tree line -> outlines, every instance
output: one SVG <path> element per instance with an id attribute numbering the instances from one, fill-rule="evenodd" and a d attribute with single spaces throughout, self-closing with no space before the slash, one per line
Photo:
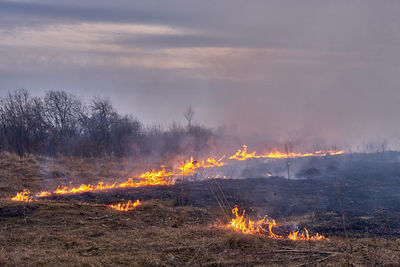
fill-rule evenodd
<path id="1" fill-rule="evenodd" d="M 0 150 L 15 153 L 21 156 L 28 154 L 36 154 L 50 156 L 56 156 L 61 155 L 65 156 L 98 157 L 107 155 L 124 156 L 135 155 L 139 156 L 154 155 L 165 157 L 210 149 L 216 136 L 212 131 L 204 127 L 192 124 L 193 112 L 190 108 L 190 119 L 187 126 L 181 126 L 174 123 L 168 127 L 157 125 L 146 127 L 136 118 L 131 115 L 124 115 L 119 113 L 108 98 L 94 98 L 86 103 L 73 94 L 63 91 L 47 91 L 43 97 L 31 96 L 27 90 L 19 89 L 0 99 Z"/>

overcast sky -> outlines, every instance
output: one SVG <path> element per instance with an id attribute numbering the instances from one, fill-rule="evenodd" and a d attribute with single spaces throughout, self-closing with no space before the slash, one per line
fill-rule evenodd
<path id="1" fill-rule="evenodd" d="M 336 142 L 341 141 L 353 143 L 387 139 L 393 144 L 400 140 L 400 1 L 282 1 L 254 1 L 232 0 L 209 1 L 95 0 L 26 0 L 22 1 L 0 1 L 0 96 L 17 88 L 26 88 L 34 95 L 42 95 L 46 90 L 60 89 L 69 91 L 83 97 L 96 96 L 109 96 L 121 112 L 134 114 L 145 123 L 183 121 L 182 113 L 189 105 L 195 109 L 195 122 L 214 127 L 220 125 L 235 126 L 242 135 L 254 134 L 271 139 L 279 140 L 304 138 Z"/>

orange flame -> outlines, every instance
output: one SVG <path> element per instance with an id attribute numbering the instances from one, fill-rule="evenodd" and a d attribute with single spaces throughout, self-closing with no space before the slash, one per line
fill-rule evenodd
<path id="1" fill-rule="evenodd" d="M 33 201 L 31 197 L 31 195 L 30 191 L 25 189 L 23 192 L 17 193 L 17 195 L 10 200 L 15 201 L 31 202 Z"/>
<path id="2" fill-rule="evenodd" d="M 232 209 L 232 213 L 233 213 L 235 218 L 231 219 L 230 225 L 235 231 L 240 232 L 246 234 L 251 234 L 260 233 L 262 229 L 263 230 L 261 226 L 264 222 L 264 220 L 262 220 L 255 222 L 249 219 L 247 221 L 245 218 L 245 210 L 243 210 L 243 214 L 242 216 L 238 215 L 238 210 L 240 210 L 236 207 Z"/>
<path id="3" fill-rule="evenodd" d="M 38 198 L 43 197 L 49 196 L 52 194 L 48 191 L 43 191 L 41 192 L 36 194 L 36 197 L 40 197 Z"/>
<path id="4" fill-rule="evenodd" d="M 153 170 L 149 172 L 146 172 L 140 175 L 136 181 L 133 180 L 133 178 L 129 178 L 126 182 L 117 185 L 118 188 L 135 187 L 147 186 L 152 185 L 167 185 L 172 183 L 168 178 L 172 177 L 175 174 L 171 172 L 168 172 L 164 169 L 160 171 Z"/>
<path id="5" fill-rule="evenodd" d="M 300 233 L 299 235 L 299 231 L 293 232 L 290 233 L 288 237 L 291 240 L 310 240 L 314 241 L 319 240 L 327 240 L 327 238 L 317 233 L 315 235 L 311 236 L 310 236 L 308 231 L 305 227 L 304 230 L 305 233 Z"/>
<path id="6" fill-rule="evenodd" d="M 194 174 L 196 169 L 201 168 L 211 168 L 224 166 L 224 164 L 223 160 L 225 156 L 224 156 L 219 159 L 211 158 L 207 158 L 207 159 L 200 162 L 195 161 L 192 156 L 189 161 L 182 163 L 178 168 L 181 172 L 181 173 L 177 175 L 187 175 Z"/>
<path id="7" fill-rule="evenodd" d="M 311 157 L 320 157 L 330 155 L 339 155 L 344 153 L 345 152 L 341 150 L 339 151 L 334 151 L 330 150 L 326 151 L 317 151 L 309 153 L 296 153 L 290 152 L 290 153 L 272 152 L 265 154 L 261 155 L 257 155 L 256 152 L 248 153 L 248 147 L 245 145 L 243 145 L 243 149 L 239 149 L 235 154 L 229 157 L 229 159 L 233 159 L 237 160 L 242 161 L 252 158 L 267 158 L 271 159 L 290 158 Z"/>
<path id="8" fill-rule="evenodd" d="M 115 210 L 120 211 L 128 211 L 132 210 L 138 206 L 142 204 L 139 200 L 137 200 L 134 202 L 133 203 L 130 199 L 127 203 L 121 203 L 113 204 L 109 205 L 109 207 Z"/>
<path id="9" fill-rule="evenodd" d="M 239 149 L 233 156 L 229 157 L 229 159 L 235 159 L 241 161 L 246 160 L 250 158 L 258 158 L 261 156 L 257 156 L 256 153 L 257 152 L 249 153 L 247 151 L 247 145 L 243 145 L 243 150 Z"/>
<path id="10" fill-rule="evenodd" d="M 292 232 L 286 237 L 273 233 L 273 227 L 278 226 L 274 219 L 271 219 L 266 216 L 262 219 L 256 222 L 245 218 L 245 210 L 243 210 L 243 216 L 238 215 L 239 210 L 236 205 L 232 210 L 234 217 L 228 225 L 229 228 L 233 228 L 234 231 L 239 232 L 245 234 L 266 234 L 270 238 L 277 239 L 300 240 L 310 240 L 314 241 L 321 240 L 327 240 L 327 238 L 321 235 L 317 234 L 310 236 L 308 230 L 304 228 L 306 234 L 299 234 L 299 231 L 295 232 Z M 268 226 L 268 230 L 263 228 L 265 225 Z"/>

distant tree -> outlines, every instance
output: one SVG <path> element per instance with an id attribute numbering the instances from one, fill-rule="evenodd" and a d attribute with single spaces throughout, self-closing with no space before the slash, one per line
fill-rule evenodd
<path id="1" fill-rule="evenodd" d="M 51 143 L 53 152 L 58 152 L 65 153 L 70 146 L 71 139 L 79 135 L 80 127 L 80 116 L 82 113 L 82 104 L 79 98 L 64 91 L 47 91 L 44 100 L 45 109 L 44 114 L 44 118 L 48 127 L 51 132 L 52 138 Z"/>
<path id="2" fill-rule="evenodd" d="M 0 137 L 2 149 L 17 153 L 20 157 L 26 153 L 41 152 L 44 150 L 48 136 L 48 131 L 43 117 L 44 111 L 44 106 L 42 100 L 39 98 L 29 96 L 28 90 L 21 89 L 11 92 L 4 98 L 0 100 Z"/>
<path id="3" fill-rule="evenodd" d="M 183 115 L 184 115 L 185 119 L 186 119 L 188 124 L 188 128 L 190 129 L 192 125 L 192 121 L 195 113 L 192 108 L 193 107 L 188 107 L 186 111 L 185 111 Z"/>
<path id="4" fill-rule="evenodd" d="M 118 115 L 116 119 L 113 123 L 111 130 L 111 151 L 119 156 L 123 156 L 129 153 L 138 152 L 133 150 L 135 146 L 137 150 L 141 144 L 143 132 L 143 128 L 142 124 L 131 116 L 122 116 Z"/>
<path id="5" fill-rule="evenodd" d="M 126 155 L 133 147 L 134 143 L 138 144 L 142 141 L 143 129 L 142 124 L 131 116 L 122 116 L 117 112 L 108 98 L 95 98 L 90 105 L 89 112 L 85 114 L 82 114 L 83 132 L 86 139 L 89 144 L 92 144 L 90 150 L 96 154 L 116 154 L 120 156 Z"/>
<path id="6" fill-rule="evenodd" d="M 158 160 L 172 159 L 179 155 L 194 155 L 213 147 L 215 135 L 211 130 L 201 126 L 193 125 L 194 111 L 190 106 L 184 114 L 188 124 L 186 128 L 175 123 L 165 128 L 159 125 L 145 129 L 140 121 L 132 116 L 119 114 L 108 98 L 96 98 L 87 104 L 83 103 L 78 97 L 64 91 L 47 91 L 44 97 L 31 97 L 27 90 L 20 89 L 10 93 L 5 97 L 0 99 L 0 150 L 14 152 L 21 156 L 30 153 L 42 154 L 54 156 L 61 154 L 68 156 L 96 156 L 111 155 L 124 156 L 129 154 L 158 156 Z"/>
<path id="7" fill-rule="evenodd" d="M 82 114 L 82 119 L 84 130 L 85 135 L 88 141 L 93 145 L 92 152 L 96 154 L 106 153 L 111 150 L 111 130 L 113 121 L 115 121 L 117 117 L 117 113 L 112 105 L 111 101 L 107 98 L 95 98 L 90 105 L 88 114 Z"/>
<path id="8" fill-rule="evenodd" d="M 46 152 L 50 135 L 44 116 L 45 112 L 45 106 L 42 99 L 38 97 L 34 97 L 31 102 L 30 109 L 30 129 L 32 134 L 31 136 L 33 147 L 33 151 L 37 153 L 44 153 Z"/>

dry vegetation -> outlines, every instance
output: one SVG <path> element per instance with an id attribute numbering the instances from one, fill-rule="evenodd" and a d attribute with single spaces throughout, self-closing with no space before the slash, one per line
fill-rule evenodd
<path id="1" fill-rule="evenodd" d="M 347 254 L 345 240 L 333 237 L 330 241 L 316 242 L 298 242 L 274 240 L 260 236 L 244 235 L 219 228 L 214 222 L 215 215 L 204 209 L 189 207 L 173 207 L 169 202 L 149 201 L 131 212 L 115 212 L 104 205 L 76 202 L 49 202 L 23 204 L 2 202 L 1 206 L 0 265 L 45 265 L 49 266 L 72 265 L 96 266 L 101 265 L 132 265 L 137 266 L 182 265 L 255 265 L 259 264 L 276 265 L 286 264 L 295 265 L 346 265 L 348 261 L 356 265 L 393 264 L 400 262 L 400 240 L 366 239 L 352 239 L 352 253 Z"/>
<path id="2" fill-rule="evenodd" d="M 0 157 L 0 198 L 9 197 L 26 188 L 32 191 L 38 191 L 50 188 L 55 188 L 59 185 L 63 185 L 87 183 L 96 183 L 101 180 L 104 181 L 114 181 L 120 179 L 124 180 L 134 174 L 136 169 L 136 173 L 146 169 L 146 164 L 130 158 L 117 158 L 113 157 L 95 158 L 88 158 L 66 157 L 53 158 L 31 155 L 21 158 L 16 155 L 5 152 L 1 152 Z"/>
<path id="3" fill-rule="evenodd" d="M 78 179 L 82 182 L 95 182 L 99 179 L 125 177 L 130 171 L 122 160 L 102 159 L 53 159 L 29 157 L 22 159 L 5 153 L 0 159 L 0 187 L 2 199 L 0 203 L 0 266 L 112 266 L 121 265 L 144 266 L 185 266 L 208 265 L 215 266 L 284 265 L 299 266 L 378 265 L 397 266 L 400 261 L 400 239 L 372 238 L 362 238 L 346 240 L 339 236 L 330 236 L 330 240 L 319 242 L 274 240 L 262 236 L 238 234 L 221 227 L 223 218 L 217 209 L 213 210 L 189 206 L 177 207 L 174 200 L 169 201 L 153 200 L 146 201 L 140 206 L 130 212 L 119 212 L 111 209 L 104 204 L 72 200 L 64 201 L 52 201 L 46 200 L 29 203 L 11 202 L 5 199 L 26 187 L 32 191 L 43 189 L 43 185 L 54 185 L 60 182 L 66 182 L 65 178 Z"/>

